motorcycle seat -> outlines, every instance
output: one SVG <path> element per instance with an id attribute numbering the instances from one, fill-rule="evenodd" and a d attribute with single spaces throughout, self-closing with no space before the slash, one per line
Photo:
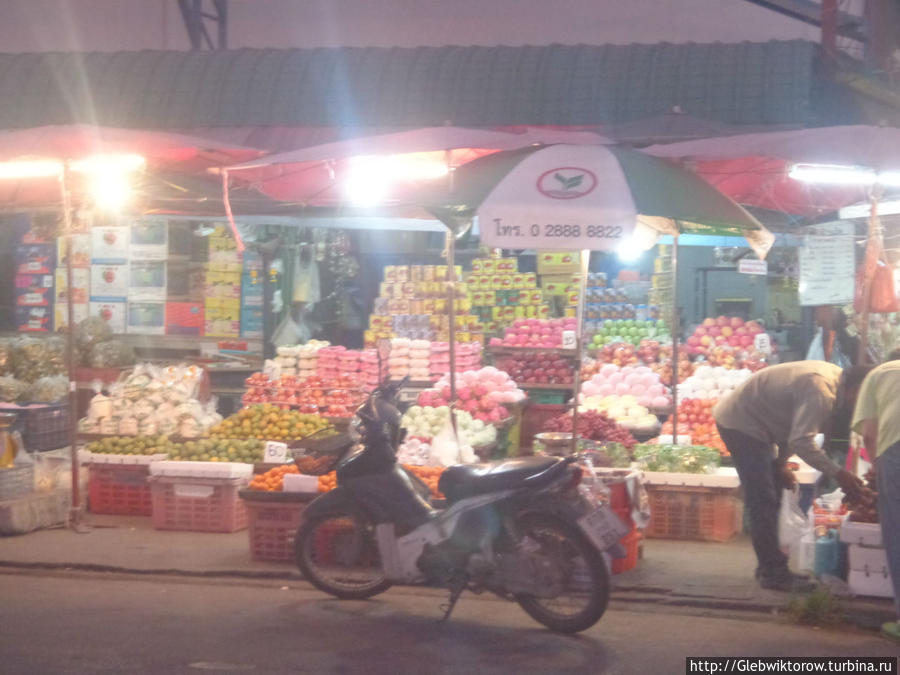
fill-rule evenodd
<path id="1" fill-rule="evenodd" d="M 521 457 L 485 463 L 457 465 L 447 468 L 440 477 L 438 488 L 445 496 L 449 502 L 455 502 L 472 496 L 527 486 L 532 487 L 540 487 L 554 480 L 564 469 L 567 463 L 564 459 L 553 457 Z"/>

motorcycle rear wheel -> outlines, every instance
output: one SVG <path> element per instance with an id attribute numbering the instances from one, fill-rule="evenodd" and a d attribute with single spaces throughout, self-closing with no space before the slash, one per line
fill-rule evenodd
<path id="1" fill-rule="evenodd" d="M 529 595 L 519 595 L 516 599 L 521 608 L 538 622 L 556 632 L 571 633 L 583 631 L 594 625 L 603 616 L 608 603 L 610 591 L 610 577 L 601 553 L 591 544 L 576 526 L 556 518 L 534 515 L 522 519 L 519 524 L 520 533 L 538 543 L 543 554 L 557 560 L 563 568 L 564 590 L 554 598 L 545 598 Z"/>
<path id="2" fill-rule="evenodd" d="M 341 513 L 335 512 L 316 515 L 302 523 L 295 538 L 295 560 L 303 576 L 318 589 L 341 599 L 366 599 L 382 593 L 392 585 L 385 577 L 375 537 L 374 527 L 362 515 L 349 510 Z"/>

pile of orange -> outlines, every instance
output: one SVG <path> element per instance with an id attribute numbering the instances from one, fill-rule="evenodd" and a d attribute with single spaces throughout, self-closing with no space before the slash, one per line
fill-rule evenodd
<path id="1" fill-rule="evenodd" d="M 283 487 L 284 475 L 289 473 L 294 474 L 299 474 L 300 472 L 296 465 L 289 465 L 285 464 L 271 469 L 262 474 L 256 474 L 250 483 L 249 489 L 263 491 L 282 491 Z"/>
<path id="2" fill-rule="evenodd" d="M 337 487 L 337 477 L 336 472 L 332 471 L 332 472 L 322 475 L 318 477 L 318 490 L 320 493 L 327 492 Z"/>
<path id="3" fill-rule="evenodd" d="M 403 465 L 403 468 L 420 478 L 429 488 L 433 496 L 439 498 L 445 497 L 440 492 L 438 488 L 438 484 L 440 477 L 444 471 L 444 467 L 432 467 L 408 465 Z"/>
<path id="4" fill-rule="evenodd" d="M 329 422 L 319 415 L 281 409 L 270 403 L 250 406 L 229 417 L 210 429 L 210 436 L 214 437 L 236 439 L 255 439 L 279 441 L 299 440 L 332 426 Z"/>

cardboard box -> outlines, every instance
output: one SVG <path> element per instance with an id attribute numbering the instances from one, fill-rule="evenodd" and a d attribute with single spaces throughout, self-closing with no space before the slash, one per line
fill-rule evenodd
<path id="1" fill-rule="evenodd" d="M 91 262 L 91 235 L 86 233 L 72 234 L 74 254 L 72 266 L 78 268 L 85 268 L 89 266 Z M 65 236 L 60 236 L 57 240 L 57 257 L 58 265 L 61 269 L 67 265 L 67 257 L 66 253 L 67 239 Z"/>
<path id="2" fill-rule="evenodd" d="M 575 274 L 579 273 L 581 268 L 579 251 L 564 252 L 555 252 L 539 251 L 537 254 L 537 270 L 538 274 L 550 274 L 554 275 L 571 274 Z"/>
<path id="3" fill-rule="evenodd" d="M 204 335 L 210 337 L 236 338 L 240 336 L 240 321 L 232 321 L 220 319 L 216 320 L 205 319 L 204 324 Z"/>
<path id="4" fill-rule="evenodd" d="M 89 301 L 90 279 L 91 273 L 89 268 L 73 268 L 72 271 L 74 286 L 73 299 L 75 303 L 86 303 Z M 55 276 L 55 297 L 57 303 L 63 303 L 67 302 L 66 298 L 67 284 L 68 279 L 67 274 L 67 268 L 57 268 Z"/>
<path id="5" fill-rule="evenodd" d="M 99 317 L 105 320 L 110 326 L 114 334 L 124 334 L 126 331 L 127 315 L 127 304 L 124 300 L 114 301 L 95 301 L 91 300 L 89 307 L 89 315 Z"/>
<path id="6" fill-rule="evenodd" d="M 190 263 L 183 261 L 174 261 L 168 260 L 166 268 L 166 298 L 171 301 L 180 301 L 185 302 L 191 300 L 191 274 Z"/>
<path id="7" fill-rule="evenodd" d="M 47 288 L 37 286 L 29 288 L 17 288 L 15 292 L 15 303 L 16 307 L 49 307 L 53 305 L 54 299 L 53 287 Z"/>
<path id="8" fill-rule="evenodd" d="M 242 279 L 240 270 L 230 270 L 208 269 L 206 274 L 205 283 L 205 297 L 210 298 L 224 298 L 240 300 L 241 296 L 241 287 Z"/>
<path id="9" fill-rule="evenodd" d="M 90 298 L 95 302 L 123 301 L 128 297 L 129 283 L 129 264 L 92 264 L 90 270 Z"/>
<path id="10" fill-rule="evenodd" d="M 91 232 L 91 248 L 92 262 L 99 264 L 122 264 L 127 263 L 129 256 L 130 228 L 126 226 L 102 226 L 93 228 Z"/>
<path id="11" fill-rule="evenodd" d="M 132 221 L 130 231 L 130 260 L 167 260 L 169 250 L 168 243 L 169 228 L 167 219 L 159 217 L 146 217 Z"/>
<path id="12" fill-rule="evenodd" d="M 56 303 L 54 310 L 54 321 L 53 330 L 58 332 L 67 329 L 68 307 L 64 301 L 63 303 Z M 89 316 L 89 306 L 87 302 L 73 304 L 73 314 L 74 322 L 76 326 Z"/>
<path id="13" fill-rule="evenodd" d="M 52 328 L 52 307 L 15 307 L 15 322 L 16 330 L 20 332 L 49 332 Z"/>
<path id="14" fill-rule="evenodd" d="M 240 323 L 240 333 L 242 338 L 257 339 L 262 339 L 264 326 L 264 315 L 262 309 L 242 309 Z"/>
<path id="15" fill-rule="evenodd" d="M 260 274 L 251 273 L 243 275 L 240 282 L 242 307 L 246 307 L 261 308 L 264 303 L 264 279 Z"/>
<path id="16" fill-rule="evenodd" d="M 32 244 L 17 246 L 15 259 L 16 263 L 16 274 L 23 275 L 43 275 L 54 274 L 56 254 L 53 244 Z"/>
<path id="17" fill-rule="evenodd" d="M 164 302 L 146 301 L 129 301 L 127 310 L 128 314 L 126 332 L 130 334 L 163 335 L 166 331 L 166 308 Z"/>
<path id="18" fill-rule="evenodd" d="M 243 272 L 245 275 L 251 272 L 261 273 L 263 270 L 263 262 L 262 255 L 257 251 L 245 250 L 243 254 Z"/>
<path id="19" fill-rule="evenodd" d="M 201 303 L 189 302 L 167 302 L 165 310 L 166 335 L 202 335 L 204 326 L 204 307 Z"/>
<path id="20" fill-rule="evenodd" d="M 141 301 L 154 301 L 161 302 L 165 300 L 167 289 L 167 262 L 158 260 L 132 260 L 130 264 L 128 296 L 130 300 Z"/>

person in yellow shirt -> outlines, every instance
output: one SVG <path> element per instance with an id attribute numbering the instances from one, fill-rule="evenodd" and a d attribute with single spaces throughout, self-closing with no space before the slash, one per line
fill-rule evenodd
<path id="1" fill-rule="evenodd" d="M 832 461 L 815 442 L 815 436 L 822 432 L 827 437 L 849 437 L 850 417 L 860 384 L 871 368 L 857 365 L 843 370 L 837 365 L 821 361 L 806 360 L 770 366 L 754 374 L 732 393 L 717 404 L 713 412 L 720 435 L 732 458 L 743 488 L 750 524 L 752 542 L 758 562 L 756 577 L 762 588 L 784 591 L 808 591 L 816 585 L 804 575 L 794 574 L 788 569 L 788 558 L 779 548 L 778 517 L 782 488 L 792 489 L 796 482 L 785 462 L 795 453 L 810 465 L 838 482 L 847 494 L 857 494 L 862 488 L 861 482 Z M 847 429 L 839 431 L 840 419 Z"/>
<path id="2" fill-rule="evenodd" d="M 891 360 L 875 368 L 863 382 L 854 412 L 852 425 L 853 429 L 862 435 L 868 452 L 878 454 L 874 462 L 878 495 L 877 505 L 883 541 L 893 586 L 897 614 L 900 619 L 900 360 Z M 893 621 L 882 625 L 882 632 L 891 639 L 900 642 L 900 621 Z M 900 356 L 893 351 L 889 358 Z"/>

